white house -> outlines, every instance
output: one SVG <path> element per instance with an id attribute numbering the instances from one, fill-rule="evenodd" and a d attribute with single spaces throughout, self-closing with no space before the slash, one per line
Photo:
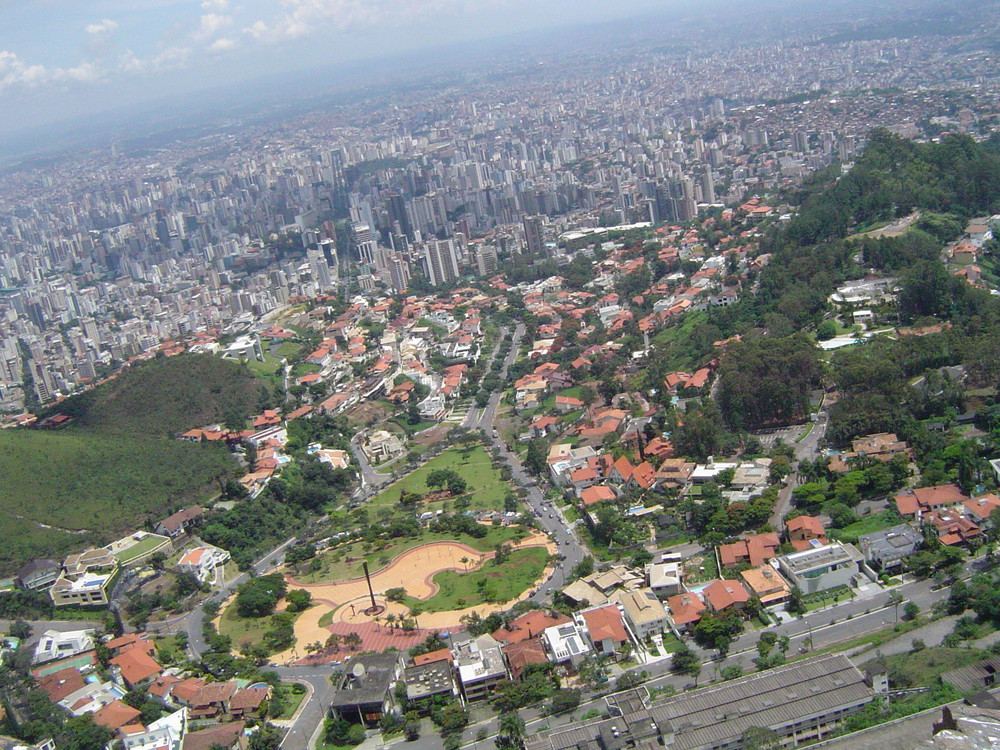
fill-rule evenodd
<path id="1" fill-rule="evenodd" d="M 188 551 L 178 561 L 177 570 L 194 574 L 200 582 L 204 583 L 215 579 L 217 569 L 229 561 L 230 557 L 228 551 L 209 545 L 205 545 Z"/>
<path id="2" fill-rule="evenodd" d="M 34 652 L 33 663 L 42 663 L 58 659 L 70 657 L 94 649 L 94 642 L 91 636 L 93 632 L 92 630 L 82 630 L 62 632 L 54 630 L 49 630 L 44 632 Z"/>

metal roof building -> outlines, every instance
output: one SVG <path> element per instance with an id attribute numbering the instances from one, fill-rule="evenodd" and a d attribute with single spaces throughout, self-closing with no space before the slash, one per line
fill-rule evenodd
<path id="1" fill-rule="evenodd" d="M 876 692 L 863 674 L 844 654 L 834 654 L 798 662 L 650 703 L 643 688 L 608 697 L 610 718 L 591 722 L 579 722 L 528 738 L 525 750 L 616 750 L 623 748 L 665 747 L 671 750 L 735 750 L 742 746 L 744 733 L 751 728 L 771 729 L 790 746 L 825 737 L 845 717 L 859 710 L 876 696 Z"/>

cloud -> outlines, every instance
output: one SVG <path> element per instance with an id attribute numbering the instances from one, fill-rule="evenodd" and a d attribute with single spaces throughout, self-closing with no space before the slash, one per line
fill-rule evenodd
<path id="1" fill-rule="evenodd" d="M 217 53 L 226 52 L 235 48 L 237 44 L 235 40 L 227 38 L 219 38 L 212 43 L 208 48 L 210 52 Z"/>
<path id="2" fill-rule="evenodd" d="M 19 85 L 31 87 L 41 85 L 48 80 L 50 73 L 43 65 L 29 64 L 21 60 L 16 53 L 6 50 L 0 50 L 0 90 Z"/>
<path id="3" fill-rule="evenodd" d="M 201 7 L 206 10 L 213 11 L 225 11 L 229 6 L 228 0 L 203 0 Z"/>
<path id="4" fill-rule="evenodd" d="M 85 28 L 85 32 L 91 36 L 102 37 L 109 35 L 118 29 L 119 24 L 115 21 L 109 19 L 105 19 L 97 23 L 88 24 Z"/>
<path id="5" fill-rule="evenodd" d="M 193 36 L 200 40 L 207 40 L 215 36 L 219 31 L 233 23 L 233 19 L 229 16 L 213 13 L 208 13 L 200 16 L 199 27 Z"/>

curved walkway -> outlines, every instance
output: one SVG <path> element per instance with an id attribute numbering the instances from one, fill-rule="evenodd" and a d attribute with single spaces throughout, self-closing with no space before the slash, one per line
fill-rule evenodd
<path id="1" fill-rule="evenodd" d="M 388 632 L 400 648 L 406 647 L 398 639 L 405 633 L 384 625 L 363 613 L 369 602 L 369 592 L 364 577 L 335 583 L 299 584 L 290 578 L 292 586 L 301 586 L 312 594 L 315 605 L 298 616 L 294 628 L 297 647 L 272 657 L 277 662 L 297 661 L 303 654 L 302 649 L 306 644 L 316 642 L 325 643 L 331 633 L 359 632 L 365 639 L 365 650 L 377 650 L 375 643 L 367 643 L 369 634 Z M 396 617 L 410 616 L 407 605 L 386 601 L 383 595 L 386 590 L 396 587 L 403 587 L 409 596 L 426 601 L 438 592 L 438 586 L 432 579 L 437 573 L 447 570 L 463 571 L 476 569 L 496 555 L 494 551 L 484 552 L 458 542 L 440 541 L 413 548 L 404 552 L 371 576 L 377 602 L 387 608 L 380 619 L 388 613 Z M 445 630 L 461 626 L 462 617 L 476 613 L 483 617 L 491 613 L 508 609 L 514 602 L 483 604 L 458 610 L 423 613 L 417 617 L 418 630 L 405 635 L 405 640 L 421 641 L 430 630 Z M 556 550 L 546 537 L 537 535 L 524 540 L 514 548 L 543 547 L 553 554 Z M 519 601 L 531 595 L 534 587 L 530 587 L 514 601 Z M 332 610 L 333 616 L 330 625 L 319 624 Z M 552 572 L 547 566 L 538 580 L 543 582 Z M 466 565 L 459 562 L 463 557 L 470 561 Z"/>

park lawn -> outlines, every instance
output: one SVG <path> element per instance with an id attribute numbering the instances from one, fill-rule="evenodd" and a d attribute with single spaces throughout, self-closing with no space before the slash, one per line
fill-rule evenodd
<path id="1" fill-rule="evenodd" d="M 883 512 L 870 514 L 841 529 L 830 529 L 828 533 L 834 539 L 856 545 L 860 536 L 866 534 L 882 530 L 903 522 L 898 515 L 892 511 L 883 511 Z"/>
<path id="2" fill-rule="evenodd" d="M 298 378 L 311 374 L 315 374 L 322 371 L 322 367 L 316 364 L 304 362 L 301 362 L 293 366 L 292 372 L 292 376 Z"/>
<path id="3" fill-rule="evenodd" d="M 264 351 L 264 361 L 250 360 L 245 363 L 248 368 L 256 375 L 264 377 L 268 377 L 276 375 L 279 371 L 281 367 L 281 361 L 266 351 Z"/>
<path id="4" fill-rule="evenodd" d="M 961 648 L 929 647 L 916 652 L 900 654 L 883 657 L 889 671 L 891 684 L 902 684 L 906 686 L 932 686 L 937 677 L 947 671 L 974 664 L 988 657 L 989 652 L 977 649 Z"/>
<path id="5" fill-rule="evenodd" d="M 428 543 L 440 541 L 452 541 L 466 545 L 482 551 L 492 550 L 499 544 L 512 541 L 517 533 L 514 527 L 488 527 L 487 535 L 481 539 L 462 534 L 457 535 L 453 533 L 424 531 L 417 538 L 399 538 L 391 540 L 385 548 L 365 554 L 364 549 L 367 543 L 363 541 L 355 541 L 326 551 L 318 555 L 322 565 L 319 571 L 294 576 L 296 580 L 302 583 L 310 584 L 342 581 L 363 576 L 362 557 L 369 563 L 370 572 L 374 573 L 389 564 L 394 558 L 411 549 Z M 331 558 L 338 552 L 344 559 L 335 561 Z M 355 558 L 351 563 L 346 562 L 347 557 Z"/>
<path id="6" fill-rule="evenodd" d="M 279 345 L 276 353 L 278 357 L 289 359 L 296 357 L 303 349 L 302 345 L 289 341 L 285 341 Z"/>
<path id="7" fill-rule="evenodd" d="M 451 611 L 492 601 L 507 602 L 512 600 L 536 583 L 544 571 L 548 558 L 548 551 L 543 548 L 526 548 L 513 551 L 505 562 L 498 566 L 488 560 L 481 568 L 466 573 L 458 571 L 441 571 L 434 576 L 433 580 L 441 589 L 426 602 L 408 596 L 407 603 L 411 608 L 418 606 L 421 610 L 429 612 Z"/>
<path id="8" fill-rule="evenodd" d="M 218 629 L 219 633 L 231 637 L 234 649 L 239 649 L 241 644 L 250 643 L 257 644 L 261 643 L 266 632 L 273 628 L 272 615 L 259 618 L 247 618 L 239 617 L 234 603 L 225 610 L 220 619 Z"/>
<path id="9" fill-rule="evenodd" d="M 144 538 L 124 551 L 116 555 L 119 563 L 123 565 L 139 557 L 164 544 L 170 542 L 167 538 L 157 535 L 149 535 Z M 168 545 L 165 549 L 169 549 Z"/>
<path id="10" fill-rule="evenodd" d="M 288 720 L 292 718 L 305 698 L 308 691 L 296 692 L 293 690 L 293 686 L 297 686 L 297 683 L 290 683 L 284 682 L 280 684 L 284 690 L 285 707 L 281 714 L 277 719 L 282 720 Z"/>
<path id="11" fill-rule="evenodd" d="M 469 510 L 503 510 L 504 495 L 512 487 L 502 480 L 489 455 L 482 446 L 476 446 L 466 453 L 465 449 L 451 447 L 430 460 L 377 495 L 365 505 L 371 512 L 385 507 L 403 510 L 398 501 L 402 492 L 413 492 L 421 495 L 431 491 L 426 482 L 427 477 L 433 470 L 448 469 L 454 471 L 467 482 L 470 499 Z M 451 505 L 455 500 L 444 500 L 420 504 L 418 512 L 435 511 L 442 508 L 447 501 Z"/>

